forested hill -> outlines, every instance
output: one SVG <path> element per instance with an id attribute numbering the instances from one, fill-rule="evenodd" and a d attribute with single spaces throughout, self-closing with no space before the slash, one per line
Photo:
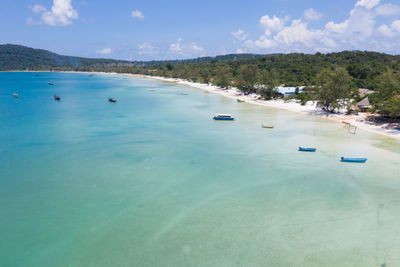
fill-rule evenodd
<path id="1" fill-rule="evenodd" d="M 28 69 L 37 70 L 60 69 L 64 69 L 79 68 L 83 70 L 89 70 L 94 67 L 108 67 L 151 66 L 158 66 L 166 64 L 168 62 L 172 64 L 187 63 L 208 63 L 214 61 L 222 62 L 227 61 L 247 59 L 259 57 L 262 55 L 248 54 L 236 54 L 213 57 L 202 57 L 193 59 L 164 61 L 130 61 L 107 59 L 95 59 L 61 55 L 45 50 L 39 49 L 35 49 L 19 45 L 7 44 L 3 45 L 0 45 L 0 71 L 11 70 L 24 70 Z"/>
<path id="2" fill-rule="evenodd" d="M 35 70 L 68 67 L 72 67 L 96 65 L 102 66 L 119 65 L 127 65 L 131 62 L 106 59 L 92 59 L 77 57 L 59 55 L 42 49 L 35 49 L 18 45 L 7 44 L 5 45 L 0 45 L 0 70 L 18 70 L 33 69 Z"/>

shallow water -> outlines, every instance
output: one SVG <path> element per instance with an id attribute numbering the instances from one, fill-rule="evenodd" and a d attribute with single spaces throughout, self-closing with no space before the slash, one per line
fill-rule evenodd
<path id="1" fill-rule="evenodd" d="M 287 111 L 245 104 L 194 88 L 153 80 L 107 75 L 89 76 L 85 74 L 43 73 L 38 77 L 33 73 L 0 73 L 0 265 L 12 266 L 379 266 L 385 262 L 388 266 L 400 266 L 400 143 L 395 140 L 361 131 L 354 135 L 348 134 L 345 126 L 321 118 L 296 114 Z M 342 156 L 369 157 L 367 164 L 344 164 L 338 159 Z M 233 122 L 215 122 L 210 119 L 216 113 L 233 113 L 237 119 Z M 297 153 L 298 145 L 318 147 L 317 153 Z M 276 125 L 274 130 L 260 128 L 262 122 Z M 116 97 L 118 102 L 114 104 L 108 102 L 107 97 Z M 53 94 L 61 95 L 60 103 L 53 100 Z M 11 98 L 14 91 L 21 96 L 17 99 Z"/>

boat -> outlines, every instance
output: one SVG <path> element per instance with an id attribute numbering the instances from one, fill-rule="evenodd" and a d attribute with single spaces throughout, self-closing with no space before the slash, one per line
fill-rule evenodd
<path id="1" fill-rule="evenodd" d="M 240 103 L 244 103 L 245 101 L 241 99 L 237 99 L 237 102 Z"/>
<path id="2" fill-rule="evenodd" d="M 50 82 L 49 81 L 48 85 L 54 85 L 54 83 Z"/>
<path id="3" fill-rule="evenodd" d="M 261 128 L 262 127 L 263 128 L 272 129 L 275 127 L 271 125 L 266 125 L 262 124 Z"/>
<path id="4" fill-rule="evenodd" d="M 341 157 L 341 162 L 345 162 L 358 163 L 365 163 L 367 160 L 367 158 L 349 158 Z"/>
<path id="5" fill-rule="evenodd" d="M 16 93 L 14 93 L 13 96 L 14 98 L 18 98 L 20 96 Z"/>
<path id="6" fill-rule="evenodd" d="M 304 147 L 299 147 L 299 149 L 298 150 L 302 152 L 316 152 L 317 149 L 315 148 L 310 148 L 312 147 L 308 148 Z"/>
<path id="7" fill-rule="evenodd" d="M 218 114 L 212 118 L 215 120 L 222 120 L 233 121 L 234 119 L 232 115 L 230 114 Z"/>
<path id="8" fill-rule="evenodd" d="M 108 98 L 108 101 L 112 103 L 116 103 L 118 101 L 114 98 Z"/>
<path id="9" fill-rule="evenodd" d="M 54 95 L 54 100 L 59 101 L 62 99 L 57 95 Z"/>

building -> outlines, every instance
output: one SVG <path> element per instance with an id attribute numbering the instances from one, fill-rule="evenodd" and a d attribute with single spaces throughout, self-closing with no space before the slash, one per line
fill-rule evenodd
<path id="1" fill-rule="evenodd" d="M 371 107 L 372 109 L 372 106 L 369 101 L 368 97 L 365 98 L 359 102 L 358 101 L 357 106 L 361 112 L 367 112 Z"/>
<path id="2" fill-rule="evenodd" d="M 361 88 L 358 89 L 359 93 L 359 96 L 362 98 L 366 96 L 374 93 L 374 91 L 369 89 Z"/>
<path id="3" fill-rule="evenodd" d="M 289 87 L 279 86 L 275 88 L 279 94 L 283 95 L 285 99 L 286 98 L 290 96 L 294 96 L 296 95 L 296 90 L 298 90 L 297 92 L 300 93 L 304 91 L 302 90 L 306 87 L 305 86 L 295 87 Z"/>

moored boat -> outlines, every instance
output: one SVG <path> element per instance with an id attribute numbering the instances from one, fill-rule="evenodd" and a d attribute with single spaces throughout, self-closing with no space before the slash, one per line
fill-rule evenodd
<path id="1" fill-rule="evenodd" d="M 108 98 L 108 101 L 112 103 L 116 103 L 118 101 L 114 98 Z"/>
<path id="2" fill-rule="evenodd" d="M 316 152 L 317 149 L 316 148 L 306 147 L 299 147 L 299 149 L 297 150 L 304 152 Z"/>
<path id="3" fill-rule="evenodd" d="M 16 93 L 14 93 L 13 96 L 14 98 L 18 98 L 20 96 Z"/>
<path id="4" fill-rule="evenodd" d="M 272 129 L 275 127 L 272 125 L 268 125 L 262 124 L 261 128 L 262 127 L 263 128 Z"/>
<path id="5" fill-rule="evenodd" d="M 215 120 L 225 120 L 230 121 L 234 120 L 233 116 L 230 114 L 218 114 L 212 118 Z"/>
<path id="6" fill-rule="evenodd" d="M 48 85 L 54 85 L 54 83 L 50 82 L 49 81 Z"/>
<path id="7" fill-rule="evenodd" d="M 349 158 L 341 157 L 341 162 L 345 162 L 358 163 L 365 163 L 367 160 L 367 158 Z"/>
<path id="8" fill-rule="evenodd" d="M 244 103 L 245 101 L 241 99 L 237 99 L 237 102 L 240 103 Z"/>
<path id="9" fill-rule="evenodd" d="M 61 100 L 60 96 L 56 95 L 54 95 L 54 100 L 59 101 Z"/>

